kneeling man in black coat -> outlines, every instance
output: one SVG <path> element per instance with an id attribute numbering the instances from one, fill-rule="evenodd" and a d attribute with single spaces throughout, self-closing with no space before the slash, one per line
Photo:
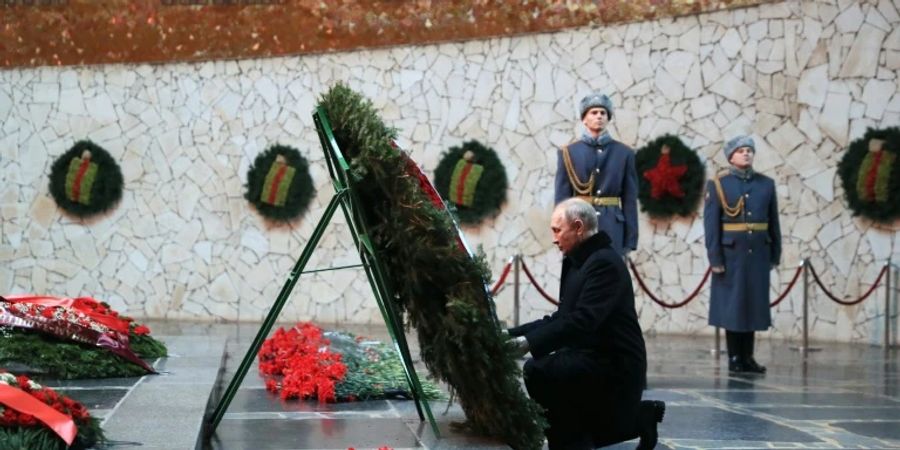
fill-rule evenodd
<path id="1" fill-rule="evenodd" d="M 549 426 L 546 432 L 549 449 L 589 449 L 640 437 L 639 449 L 652 449 L 657 441 L 657 423 L 663 419 L 665 404 L 659 401 L 641 401 L 642 391 L 646 383 L 646 351 L 634 304 L 634 295 L 630 277 L 622 258 L 611 246 L 606 232 L 598 231 L 596 213 L 591 204 L 573 197 L 558 204 L 552 214 L 551 227 L 555 243 L 564 255 L 558 310 L 551 315 L 509 330 L 514 343 L 522 354 L 530 350 L 532 357 L 524 365 L 524 379 L 529 395 L 545 408 Z"/>

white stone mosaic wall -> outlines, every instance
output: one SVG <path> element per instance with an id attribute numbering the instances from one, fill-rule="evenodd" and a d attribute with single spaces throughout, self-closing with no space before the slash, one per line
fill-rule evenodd
<path id="1" fill-rule="evenodd" d="M 430 174 L 445 149 L 472 138 L 490 145 L 502 155 L 512 184 L 502 215 L 479 228 L 466 230 L 470 243 L 482 246 L 496 275 L 510 255 L 519 252 L 547 292 L 557 291 L 559 258 L 548 231 L 556 146 L 577 134 L 576 101 L 593 88 L 609 93 L 617 105 L 611 133 L 636 148 L 665 133 L 676 133 L 706 161 L 710 173 L 725 167 L 720 143 L 738 132 L 751 132 L 758 138 L 757 168 L 777 179 L 786 251 L 772 291 L 784 289 L 800 259 L 808 256 L 833 292 L 850 298 L 867 289 L 888 257 L 899 259 L 898 226 L 878 226 L 848 214 L 835 170 L 846 146 L 870 127 L 900 126 L 900 12 L 891 0 L 776 2 L 751 8 L 652 22 L 491 40 L 275 59 L 177 64 L 23 69 L 0 71 L 0 214 L 0 292 L 95 296 L 132 315 L 156 318 L 219 320 L 259 320 L 266 314 L 330 197 L 331 189 L 310 115 L 318 96 L 336 81 L 344 81 L 373 100 L 387 123 L 400 129 L 401 143 Z M 120 161 L 126 181 L 124 200 L 111 215 L 83 225 L 60 214 L 47 190 L 51 161 L 84 137 L 99 143 Z M 275 142 L 295 146 L 310 159 L 318 194 L 310 211 L 295 229 L 268 228 L 242 198 L 248 165 L 259 152 Z M 641 218 L 639 250 L 632 256 L 649 286 L 668 301 L 680 300 L 697 285 L 707 266 L 699 216 L 666 222 Z M 302 277 L 281 319 L 364 323 L 382 320 L 361 271 L 352 269 Z M 883 292 L 855 307 L 837 306 L 812 287 L 811 336 L 825 340 L 879 342 L 883 328 Z M 680 310 L 663 309 L 639 293 L 638 305 L 644 329 L 663 333 L 707 333 L 708 288 L 696 300 Z M 309 268 L 357 263 L 341 220 L 329 229 Z M 800 286 L 775 310 L 772 337 L 800 336 Z M 530 288 L 524 288 L 521 315 L 527 321 L 553 309 Z M 512 319 L 512 289 L 503 290 L 496 302 L 501 318 Z"/>

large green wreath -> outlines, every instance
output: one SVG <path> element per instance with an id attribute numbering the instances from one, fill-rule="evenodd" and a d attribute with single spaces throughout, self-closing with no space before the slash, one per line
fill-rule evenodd
<path id="1" fill-rule="evenodd" d="M 638 197 L 640 201 L 642 210 L 652 217 L 667 219 L 677 215 L 686 217 L 692 215 L 697 209 L 702 192 L 705 179 L 705 169 L 696 153 L 685 145 L 678 137 L 667 134 L 649 143 L 637 151 L 635 161 L 639 184 Z M 671 190 L 659 189 L 655 193 L 649 176 L 653 170 L 659 170 L 664 147 L 669 148 L 669 159 L 672 168 L 684 167 L 674 181 L 678 184 Z"/>
<path id="2" fill-rule="evenodd" d="M 51 167 L 49 191 L 59 207 L 66 212 L 80 218 L 85 218 L 111 210 L 121 200 L 124 181 L 120 168 L 113 157 L 102 148 L 87 139 L 75 143 L 73 147 L 56 159 Z"/>
<path id="3" fill-rule="evenodd" d="M 494 150 L 474 140 L 465 143 L 460 147 L 452 147 L 446 152 L 435 170 L 435 187 L 448 204 L 454 205 L 457 218 L 463 224 L 477 224 L 486 218 L 496 216 L 505 200 L 508 184 L 505 169 Z M 478 178 L 469 176 L 469 183 L 476 186 L 468 186 L 460 177 L 458 167 L 463 168 L 466 164 L 477 169 Z M 463 191 L 467 191 L 468 198 L 463 199 Z M 464 168 L 462 172 L 469 174 Z M 471 161 L 466 160 L 467 155 Z M 470 182 L 475 178 L 475 183 Z"/>
<path id="4" fill-rule="evenodd" d="M 310 204 L 315 192 L 307 160 L 293 147 L 276 144 L 258 155 L 248 171 L 245 197 L 262 216 L 277 222 L 290 222 L 303 214 Z M 284 162 L 285 169 L 279 176 L 280 162 Z"/>
<path id="5" fill-rule="evenodd" d="M 868 129 L 863 137 L 852 142 L 838 165 L 838 174 L 841 179 L 848 204 L 854 215 L 861 215 L 878 222 L 889 222 L 895 220 L 900 214 L 900 170 L 897 170 L 897 159 L 900 152 L 900 127 L 890 127 L 883 129 Z"/>
<path id="6" fill-rule="evenodd" d="M 483 260 L 474 259 L 459 247 L 457 230 L 444 210 L 435 207 L 432 199 L 424 193 L 417 175 L 411 175 L 407 167 L 411 160 L 391 145 L 397 132 L 385 126 L 371 102 L 339 83 L 323 96 L 320 105 L 326 112 L 333 128 L 334 136 L 359 183 L 367 188 L 358 192 L 361 207 L 371 226 L 372 240 L 386 269 L 386 275 L 397 295 L 387 300 L 396 303 L 408 324 L 415 328 L 421 350 L 421 358 L 431 375 L 448 383 L 456 393 L 467 418 L 466 426 L 476 433 L 499 437 L 516 449 L 540 449 L 543 441 L 543 419 L 538 405 L 524 394 L 519 378 L 520 368 L 500 332 L 491 299 L 485 297 L 484 280 L 488 272 Z"/>

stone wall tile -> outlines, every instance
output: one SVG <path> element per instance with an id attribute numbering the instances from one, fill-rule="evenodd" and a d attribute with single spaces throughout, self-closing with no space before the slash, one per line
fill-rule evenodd
<path id="1" fill-rule="evenodd" d="M 866 23 L 863 24 L 854 41 L 841 67 L 840 73 L 840 77 L 848 78 L 855 77 L 871 77 L 875 75 L 881 46 L 887 34 L 888 33 Z"/>

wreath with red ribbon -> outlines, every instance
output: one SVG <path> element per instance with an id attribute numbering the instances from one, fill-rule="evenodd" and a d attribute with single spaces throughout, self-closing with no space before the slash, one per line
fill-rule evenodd
<path id="1" fill-rule="evenodd" d="M 434 184 L 440 194 L 454 209 L 454 213 L 461 223 L 471 225 L 477 224 L 487 218 L 496 216 L 505 200 L 508 184 L 505 168 L 494 150 L 472 139 L 459 147 L 452 147 L 445 154 L 435 169 Z"/>
<path id="2" fill-rule="evenodd" d="M 98 419 L 92 417 L 84 405 L 49 388 L 40 385 L 23 375 L 16 375 L 0 370 L 0 431 L 0 441 L 2 448 L 40 450 L 55 450 L 59 449 L 82 450 L 107 442 Z"/>
<path id="3" fill-rule="evenodd" d="M 638 197 L 643 211 L 655 218 L 670 218 L 676 215 L 686 217 L 692 215 L 697 209 L 701 195 L 705 177 L 705 170 L 698 156 L 677 137 L 672 135 L 664 135 L 639 149 L 636 154 L 635 161 L 639 182 Z"/>
<path id="4" fill-rule="evenodd" d="M 59 207 L 66 212 L 80 218 L 86 218 L 109 211 L 121 200 L 124 181 L 120 168 L 113 157 L 102 148 L 90 141 L 84 140 L 76 142 L 73 147 L 56 159 L 51 168 L 49 191 Z"/>
<path id="5" fill-rule="evenodd" d="M 897 168 L 898 153 L 900 153 L 900 127 L 890 127 L 883 129 L 868 129 L 863 137 L 852 142 L 838 165 L 838 172 L 844 188 L 845 197 L 854 215 L 861 215 L 878 222 L 890 222 L 900 216 L 900 172 Z"/>
<path id="6" fill-rule="evenodd" d="M 257 156 L 248 171 L 245 197 L 262 216 L 273 221 L 285 223 L 293 221 L 302 215 L 308 207 L 315 192 L 307 160 L 293 147 L 275 144 Z"/>

